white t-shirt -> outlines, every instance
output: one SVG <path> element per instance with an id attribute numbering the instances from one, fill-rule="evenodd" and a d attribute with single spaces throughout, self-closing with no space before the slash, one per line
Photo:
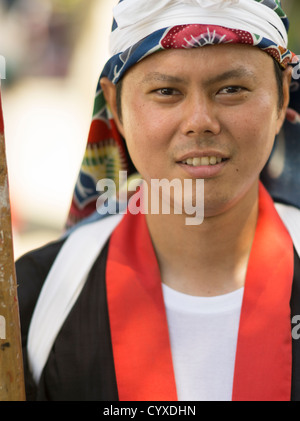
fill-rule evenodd
<path id="1" fill-rule="evenodd" d="M 179 401 L 230 401 L 232 397 L 232 392 L 234 368 L 239 321 L 244 288 L 239 289 L 230 293 L 213 297 L 195 297 L 178 292 L 163 284 L 163 292 L 169 329 L 173 363 L 178 397 Z"/>

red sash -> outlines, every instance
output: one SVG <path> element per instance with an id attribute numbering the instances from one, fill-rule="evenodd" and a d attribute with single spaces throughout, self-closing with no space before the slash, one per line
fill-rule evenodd
<path id="1" fill-rule="evenodd" d="M 132 215 L 128 212 L 112 235 L 110 242 L 106 273 L 108 306 L 114 359 L 119 397 L 120 401 L 177 401 L 176 389 L 165 309 L 163 299 L 159 269 L 144 215 Z M 272 200 L 261 185 L 259 216 L 246 279 L 238 339 L 233 390 L 233 400 L 262 401 L 277 401 L 290 400 L 291 390 L 291 372 L 292 358 L 291 339 L 290 301 L 294 262 L 293 257 L 293 244 L 275 209 Z"/>

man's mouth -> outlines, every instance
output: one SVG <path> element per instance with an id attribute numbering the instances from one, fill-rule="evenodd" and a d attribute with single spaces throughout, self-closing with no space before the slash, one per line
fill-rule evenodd
<path id="1" fill-rule="evenodd" d="M 205 156 L 201 157 L 192 157 L 181 161 L 180 163 L 196 167 L 197 166 L 202 166 L 215 165 L 221 163 L 221 162 L 226 160 L 228 158 L 224 158 L 215 156 Z"/>

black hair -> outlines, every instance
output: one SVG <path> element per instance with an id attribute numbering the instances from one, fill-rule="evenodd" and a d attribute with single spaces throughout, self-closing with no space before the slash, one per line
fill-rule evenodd
<path id="1" fill-rule="evenodd" d="M 122 113 L 121 98 L 122 88 L 123 80 L 122 78 L 117 82 L 116 87 L 116 100 L 117 110 L 118 116 L 121 122 L 122 122 Z"/>
<path id="2" fill-rule="evenodd" d="M 277 84 L 278 94 L 278 110 L 280 111 L 282 108 L 284 104 L 283 82 L 283 69 L 279 62 L 277 60 L 273 59 L 274 62 L 275 74 Z"/>

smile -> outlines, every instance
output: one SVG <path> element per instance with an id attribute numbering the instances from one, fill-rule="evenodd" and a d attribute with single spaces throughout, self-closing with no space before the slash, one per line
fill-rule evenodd
<path id="1" fill-rule="evenodd" d="M 199 157 L 189 158 L 182 161 L 180 162 L 183 164 L 189 165 L 192 166 L 201 166 L 214 165 L 218 164 L 222 162 L 223 158 L 214 156 L 202 156 L 204 157 Z"/>

